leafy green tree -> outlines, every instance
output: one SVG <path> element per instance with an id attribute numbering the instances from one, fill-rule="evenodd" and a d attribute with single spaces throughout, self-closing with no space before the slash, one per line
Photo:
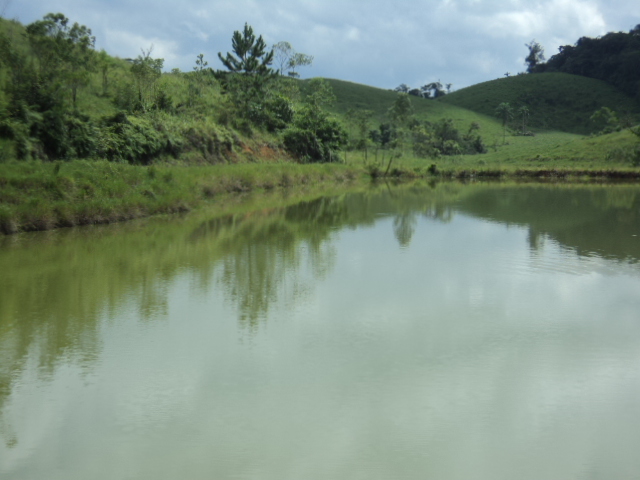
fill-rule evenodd
<path id="1" fill-rule="evenodd" d="M 342 125 L 336 120 L 328 115 L 324 108 L 336 100 L 328 81 L 321 79 L 311 79 L 310 84 L 310 92 L 306 97 L 303 106 L 296 111 L 293 126 L 283 132 L 283 142 L 287 150 L 298 157 L 302 162 L 333 162 L 339 159 L 337 153 L 346 142 L 347 138 L 347 133 Z"/>
<path id="2" fill-rule="evenodd" d="M 208 62 L 204 58 L 204 54 L 200 53 L 196 58 L 195 65 L 193 68 L 193 72 L 185 76 L 188 78 L 188 102 L 190 106 L 194 105 L 197 98 L 201 96 L 207 84 L 211 85 L 213 80 L 212 71 L 208 66 Z"/>
<path id="3" fill-rule="evenodd" d="M 534 39 L 528 44 L 524 45 L 529 49 L 529 53 L 525 59 L 525 62 L 527 66 L 527 72 L 532 73 L 537 69 L 535 68 L 545 60 L 544 51 L 543 47 Z"/>
<path id="4" fill-rule="evenodd" d="M 277 70 L 280 75 L 284 75 L 285 69 L 288 65 L 291 58 L 295 52 L 292 46 L 289 42 L 285 41 L 277 42 L 273 47 L 274 55 L 274 62 L 277 67 Z"/>
<path id="5" fill-rule="evenodd" d="M 105 50 L 101 50 L 96 56 L 96 62 L 98 70 L 100 74 L 102 86 L 102 95 L 105 96 L 108 94 L 110 79 L 109 73 L 115 68 L 116 62 Z"/>
<path id="6" fill-rule="evenodd" d="M 503 130 L 503 144 L 506 144 L 506 133 L 509 122 L 513 117 L 513 110 L 511 106 L 508 102 L 503 102 L 498 105 L 495 111 L 496 115 L 502 120 Z"/>
<path id="7" fill-rule="evenodd" d="M 369 122 L 373 116 L 373 112 L 369 110 L 362 110 L 350 109 L 347 113 L 347 117 L 355 127 L 356 131 L 356 140 L 354 146 L 356 149 L 360 149 L 364 151 L 365 164 L 368 160 L 369 132 Z"/>
<path id="8" fill-rule="evenodd" d="M 399 93 L 393 105 L 389 110 L 389 116 L 393 124 L 402 127 L 407 125 L 413 113 L 413 107 L 409 95 L 405 93 Z"/>
<path id="9" fill-rule="evenodd" d="M 312 65 L 314 57 L 312 56 L 301 53 L 294 53 L 292 57 L 289 60 L 287 64 L 289 70 L 288 74 L 290 77 L 297 78 L 300 76 L 296 71 L 297 68 Z"/>
<path id="10" fill-rule="evenodd" d="M 600 133 L 603 134 L 609 133 L 621 130 L 620 122 L 615 111 L 612 110 L 607 107 L 600 107 L 589 119 L 596 124 L 601 128 Z"/>
<path id="11" fill-rule="evenodd" d="M 208 65 L 208 62 L 204 60 L 204 54 L 200 53 L 196 58 L 196 64 L 193 68 L 194 71 L 201 74 L 204 72 Z"/>
<path id="12" fill-rule="evenodd" d="M 33 51 L 38 59 L 39 72 L 41 79 L 49 88 L 56 89 L 58 85 L 65 86 L 70 89 L 73 105 L 76 106 L 77 90 L 88 83 L 91 72 L 95 70 L 95 54 L 94 50 L 95 40 L 90 29 L 77 23 L 69 27 L 69 19 L 60 13 L 55 14 L 49 13 L 40 20 L 26 26 L 26 32 Z"/>
<path id="13" fill-rule="evenodd" d="M 518 109 L 517 114 L 521 117 L 522 121 L 522 136 L 526 135 L 526 122 L 530 115 L 530 112 L 527 106 L 522 106 Z"/>
<path id="14" fill-rule="evenodd" d="M 151 56 L 153 45 L 147 50 L 141 49 L 141 55 L 132 61 L 131 71 L 134 77 L 138 96 L 139 106 L 143 111 L 147 111 L 154 107 L 156 102 L 157 88 L 157 82 L 161 76 L 164 63 L 164 59 L 159 58 L 154 60 Z"/>
<path id="15" fill-rule="evenodd" d="M 407 135 L 406 129 L 413 115 L 413 107 L 411 103 L 410 96 L 406 93 L 398 93 L 393 105 L 389 108 L 388 115 L 392 124 L 395 128 L 396 134 L 394 139 L 391 143 L 392 151 L 389 157 L 389 161 L 384 175 L 387 175 L 391 167 L 393 160 L 402 156 L 405 144 L 405 139 Z"/>

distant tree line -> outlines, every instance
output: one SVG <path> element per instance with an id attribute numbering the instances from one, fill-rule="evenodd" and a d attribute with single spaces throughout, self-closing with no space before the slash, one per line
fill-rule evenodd
<path id="1" fill-rule="evenodd" d="M 640 98 L 640 24 L 627 33 L 621 32 L 612 32 L 597 38 L 582 37 L 573 45 L 567 45 L 559 47 L 559 52 L 552 56 L 545 64 L 543 51 L 540 45 L 534 41 L 526 45 L 529 49 L 529 55 L 526 60 L 529 73 L 560 72 L 583 76 L 602 80 L 614 86 L 628 95 Z"/>
<path id="2" fill-rule="evenodd" d="M 418 88 L 413 88 L 403 83 L 394 89 L 394 91 L 422 98 L 438 98 L 450 92 L 453 84 L 449 83 L 443 85 L 440 81 L 428 83 Z"/>

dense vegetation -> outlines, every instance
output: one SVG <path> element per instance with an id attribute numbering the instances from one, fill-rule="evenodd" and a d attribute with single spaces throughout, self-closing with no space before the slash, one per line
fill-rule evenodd
<path id="1" fill-rule="evenodd" d="M 307 98 L 300 98 L 295 80 L 282 77 L 269 67 L 273 57 L 260 36 L 256 37 L 248 25 L 233 37 L 233 50 L 224 59 L 229 72 L 215 72 L 209 68 L 203 54 L 196 57 L 194 71 L 185 73 L 175 70 L 170 74 L 162 74 L 163 60 L 152 56 L 152 49 L 144 50 L 136 59 L 120 60 L 94 50 L 95 39 L 88 27 L 70 23 L 63 14 L 50 14 L 24 28 L 15 22 L 3 21 L 0 36 L 0 134 L 3 158 L 54 160 L 78 158 L 99 158 L 136 164 L 148 164 L 159 159 L 178 159 L 192 163 L 225 163 L 251 159 L 253 150 L 271 150 L 276 157 L 287 156 L 280 148 L 289 144 L 276 135 L 290 127 L 303 132 L 307 140 L 321 144 L 320 152 L 301 152 L 293 147 L 289 152 L 303 161 L 324 161 L 330 159 L 344 135 L 343 129 L 319 108 L 314 93 L 323 87 L 319 80 Z"/>
<path id="2" fill-rule="evenodd" d="M 623 32 L 612 32 L 597 38 L 582 37 L 573 45 L 560 46 L 559 53 L 554 55 L 545 63 L 534 60 L 529 71 L 536 73 L 547 72 L 561 72 L 593 78 L 606 81 L 628 95 L 640 100 L 640 24 L 627 33 Z"/>

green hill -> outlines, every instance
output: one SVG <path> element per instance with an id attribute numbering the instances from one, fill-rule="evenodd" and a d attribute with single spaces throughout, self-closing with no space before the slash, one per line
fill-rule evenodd
<path id="1" fill-rule="evenodd" d="M 346 114 L 351 109 L 372 111 L 373 115 L 371 122 L 373 129 L 379 124 L 389 122 L 388 112 L 398 96 L 397 92 L 341 80 L 333 79 L 325 79 L 331 86 L 336 97 L 336 103 L 330 108 L 333 113 L 343 119 L 347 123 Z M 469 125 L 474 122 L 480 124 L 482 135 L 488 138 L 493 138 L 502 135 L 502 126 L 497 118 L 481 114 L 468 109 L 454 105 L 414 96 L 409 96 L 415 119 L 433 122 L 443 119 L 452 119 L 456 127 L 462 130 L 468 129 Z M 305 84 L 309 81 L 303 81 L 301 91 L 305 93 Z"/>
<path id="2" fill-rule="evenodd" d="M 554 130 L 582 134 L 590 134 L 599 128 L 590 121 L 591 115 L 601 107 L 607 107 L 615 111 L 621 119 L 626 117 L 631 124 L 637 123 L 640 118 L 640 103 L 605 82 L 585 77 L 560 73 L 544 73 L 514 76 L 485 82 L 465 88 L 442 97 L 436 102 L 465 108 L 489 116 L 494 116 L 496 107 L 503 102 L 508 102 L 514 107 L 527 106 L 531 112 L 529 125 L 535 129 L 544 130 Z"/>
<path id="3" fill-rule="evenodd" d="M 438 100 L 410 97 L 415 117 L 420 120 L 437 121 L 444 118 L 451 118 L 462 132 L 474 121 L 480 125 L 479 132 L 488 148 L 488 154 L 442 157 L 438 164 L 448 168 L 523 168 L 527 169 L 564 168 L 623 168 L 631 165 L 632 152 L 637 139 L 627 130 L 588 138 L 585 134 L 597 129 L 589 120 L 594 111 L 604 106 L 630 116 L 629 121 L 637 122 L 639 109 L 632 99 L 601 81 L 565 74 L 535 74 L 488 81 L 447 95 Z M 365 109 L 373 112 L 372 126 L 389 121 L 387 112 L 397 97 L 397 92 L 339 80 L 328 79 L 338 100 L 332 108 L 333 113 L 346 120 L 346 112 L 350 109 Z M 504 100 L 516 107 L 526 104 L 531 111 L 529 126 L 536 132 L 535 136 L 519 136 L 518 119 L 514 120 L 504 142 L 502 122 L 494 115 L 495 107 Z M 413 158 L 408 151 L 401 162 L 408 166 L 419 166 L 425 164 L 425 159 Z M 528 103 L 519 100 L 527 99 Z"/>

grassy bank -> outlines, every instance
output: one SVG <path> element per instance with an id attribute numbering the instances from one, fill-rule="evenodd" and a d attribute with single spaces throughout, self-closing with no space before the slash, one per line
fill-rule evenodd
<path id="1" fill-rule="evenodd" d="M 329 188 L 336 185 L 385 177 L 386 164 L 371 161 L 365 166 L 361 160 L 355 159 L 349 165 L 331 164 L 300 165 L 291 163 L 218 165 L 214 166 L 182 166 L 170 165 L 136 166 L 105 161 L 76 161 L 61 163 L 23 162 L 4 163 L 0 175 L 0 233 L 8 234 L 83 225 L 110 223 L 161 214 L 184 212 L 229 198 L 229 194 L 290 187 Z M 392 164 L 387 177 L 405 179 L 426 178 L 431 180 L 446 179 L 616 180 L 623 179 L 636 181 L 640 179 L 640 169 L 602 163 L 595 165 L 578 164 L 573 166 L 570 161 L 536 165 L 515 163 L 510 165 L 493 162 L 484 166 L 461 158 L 457 163 L 410 158 L 401 158 Z"/>
<path id="2" fill-rule="evenodd" d="M 342 165 L 252 164 L 206 166 L 174 166 L 168 165 L 138 166 L 102 161 L 73 161 L 61 163 L 25 162 L 4 163 L 0 172 L 0 232 L 7 234 L 24 231 L 47 230 L 60 227 L 115 222 L 158 214 L 188 211 L 225 194 L 308 184 L 333 184 L 355 180 L 362 172 L 362 168 Z"/>
<path id="3" fill-rule="evenodd" d="M 403 172 L 416 172 L 419 176 L 434 169 L 454 176 L 461 172 L 476 171 L 498 171 L 505 175 L 536 175 L 536 172 L 556 171 L 571 172 L 607 172 L 611 176 L 621 175 L 626 176 L 634 172 L 639 175 L 640 144 L 637 137 L 629 129 L 604 135 L 586 136 L 554 131 L 541 132 L 534 136 L 515 135 L 512 131 L 504 138 L 494 139 L 486 154 L 441 156 L 437 158 L 417 158 L 409 148 L 402 150 L 400 157 L 393 160 L 391 170 L 396 169 Z M 370 149 L 367 162 L 363 152 L 349 152 L 347 156 L 348 163 L 354 166 L 359 165 L 368 169 L 377 168 L 384 171 L 388 164 L 390 152 Z"/>

